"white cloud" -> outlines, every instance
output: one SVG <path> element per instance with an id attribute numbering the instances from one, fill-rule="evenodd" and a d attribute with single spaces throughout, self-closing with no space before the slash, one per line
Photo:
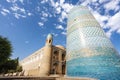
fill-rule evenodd
<path id="1" fill-rule="evenodd" d="M 5 0 L 8 2 L 14 3 L 18 0 Z"/>
<path id="2" fill-rule="evenodd" d="M 24 0 L 19 0 L 23 5 Z"/>
<path id="3" fill-rule="evenodd" d="M 48 21 L 47 20 L 47 18 L 42 16 L 40 19 L 44 22 Z"/>
<path id="4" fill-rule="evenodd" d="M 4 16 L 8 15 L 6 14 L 8 13 L 6 13 L 2 11 L 1 10 L 1 14 Z"/>
<path id="5" fill-rule="evenodd" d="M 9 13 L 11 12 L 7 9 L 2 9 L 4 12 Z"/>
<path id="6" fill-rule="evenodd" d="M 49 1 L 47 0 L 41 0 L 41 2 L 39 3 L 43 4 Z"/>
<path id="7" fill-rule="evenodd" d="M 91 0 L 85 0 L 85 1 L 81 3 L 81 5 L 86 6 L 90 3 L 91 3 Z"/>
<path id="8" fill-rule="evenodd" d="M 120 29 L 119 30 L 118 28 L 117 33 L 120 33 Z"/>
<path id="9" fill-rule="evenodd" d="M 61 17 L 58 18 L 59 22 L 63 23 L 63 21 Z"/>
<path id="10" fill-rule="evenodd" d="M 112 33 L 110 30 L 106 32 L 106 35 L 109 39 L 111 37 Z"/>
<path id="11" fill-rule="evenodd" d="M 56 13 L 59 14 L 61 13 L 61 7 L 57 7 L 56 9 Z"/>
<path id="12" fill-rule="evenodd" d="M 15 18 L 19 19 L 20 14 L 14 13 L 15 17 Z"/>
<path id="13" fill-rule="evenodd" d="M 25 2 L 24 4 L 24 0 L 7 0 L 5 1 L 11 4 L 9 7 L 9 9 L 2 9 L 1 15 L 2 13 L 4 16 L 8 14 L 9 13 L 13 14 L 15 18 L 19 19 L 20 18 L 26 18 L 28 15 L 28 17 L 34 14 L 30 11 L 24 8 L 24 6 L 19 6 L 18 2 L 19 3 L 23 4 L 22 5 L 26 4 Z M 29 3 L 30 4 L 29 0 L 28 2 L 27 0 L 27 4 Z M 48 0 L 46 0 L 46 1 L 47 1 Z M 6 5 L 6 7 L 7 7 L 7 6 Z M 45 14 L 45 16 L 46 16 L 46 15 Z"/>
<path id="14" fill-rule="evenodd" d="M 73 5 L 68 3 L 65 3 L 60 6 L 64 9 L 65 12 L 66 10 L 67 14 L 69 12 L 72 7 L 73 9 Z"/>
<path id="15" fill-rule="evenodd" d="M 97 12 L 96 11 L 92 12 L 95 17 L 102 27 L 102 28 L 106 28 L 104 29 L 109 28 L 109 29 L 106 33 L 107 37 L 109 37 L 110 38 L 114 31 L 115 32 L 116 32 L 120 34 L 120 11 L 116 13 L 116 14 L 112 16 L 108 15 L 101 15 Z M 104 21 L 107 21 L 107 23 L 104 23 Z"/>
<path id="16" fill-rule="evenodd" d="M 101 27 L 106 28 L 104 21 L 107 21 L 109 17 L 110 16 L 105 15 L 107 16 L 103 15 L 101 15 L 97 12 L 96 11 L 92 11 L 92 13 L 97 21 L 98 21 L 101 26 Z"/>
<path id="17" fill-rule="evenodd" d="M 19 19 L 20 17 L 25 18 L 27 17 L 25 16 L 17 13 L 13 13 L 15 17 L 15 18 Z"/>
<path id="18" fill-rule="evenodd" d="M 29 17 L 31 14 L 30 12 L 27 13 L 25 9 L 20 7 L 15 3 L 11 6 L 13 7 L 10 7 L 12 13 L 14 14 L 15 18 L 19 19 L 21 17 L 22 18 L 26 18 L 28 14 Z"/>
<path id="19" fill-rule="evenodd" d="M 99 0 L 92 0 L 92 2 L 97 2 Z"/>
<path id="20" fill-rule="evenodd" d="M 24 8 L 19 8 L 20 11 L 25 14 L 26 12 Z"/>
<path id="21" fill-rule="evenodd" d="M 64 30 L 64 27 L 61 25 L 59 25 L 55 28 L 57 29 Z"/>
<path id="22" fill-rule="evenodd" d="M 42 22 L 38 22 L 39 27 L 40 26 L 43 26 L 45 24 Z"/>
<path id="23" fill-rule="evenodd" d="M 42 12 L 42 16 L 44 17 L 48 17 L 48 14 L 43 11 Z"/>
<path id="24" fill-rule="evenodd" d="M 67 14 L 64 10 L 61 14 L 61 18 L 63 21 L 66 17 L 67 19 Z"/>
<path id="25" fill-rule="evenodd" d="M 7 9 L 5 9 L 3 8 L 1 12 L 2 15 L 5 16 L 9 13 L 11 12 Z"/>
<path id="26" fill-rule="evenodd" d="M 59 14 L 60 14 L 60 17 L 58 18 L 59 20 L 59 22 L 63 22 L 65 21 L 63 20 L 67 18 L 67 14 L 69 11 L 73 6 L 72 4 L 66 3 L 65 4 L 65 0 L 60 0 L 60 2 L 54 2 L 54 0 L 50 0 L 51 6 L 53 6 L 55 10 L 54 13 Z"/>
<path id="27" fill-rule="evenodd" d="M 65 1 L 66 0 L 60 0 L 60 5 L 62 5 Z"/>
<path id="28" fill-rule="evenodd" d="M 108 23 L 105 25 L 111 28 L 110 29 L 111 32 L 116 31 L 119 33 L 120 25 L 120 11 L 108 19 Z"/>
<path id="29" fill-rule="evenodd" d="M 26 13 L 25 9 L 24 8 L 20 8 L 17 4 L 14 4 L 10 9 L 15 12 L 20 12 L 24 14 Z"/>
<path id="30" fill-rule="evenodd" d="M 5 0 L 8 2 L 10 2 L 10 0 Z"/>
<path id="31" fill-rule="evenodd" d="M 16 6 L 11 7 L 12 12 L 13 11 L 15 11 L 19 10 L 19 7 L 15 5 Z"/>
<path id="32" fill-rule="evenodd" d="M 63 20 L 67 18 L 67 15 L 70 10 L 73 6 L 72 4 L 65 3 L 61 5 L 61 8 L 64 10 L 60 12 L 61 14 L 60 18 L 59 16 L 59 21 L 63 23 L 65 21 Z"/>
<path id="33" fill-rule="evenodd" d="M 112 0 L 111 1 L 105 4 L 104 7 L 106 10 L 107 11 L 111 10 L 115 10 L 116 11 L 120 8 L 118 4 L 119 4 L 119 0 L 114 0 L 116 1 Z"/>
<path id="34" fill-rule="evenodd" d="M 66 35 L 66 32 L 62 32 L 61 34 Z"/>
<path id="35" fill-rule="evenodd" d="M 30 16 L 33 14 L 29 12 L 27 13 L 29 17 Z"/>
<path id="36" fill-rule="evenodd" d="M 55 3 L 54 0 L 50 0 L 51 6 L 55 7 L 56 9 L 58 2 Z"/>
<path id="37" fill-rule="evenodd" d="M 111 0 L 99 0 L 99 3 L 103 3 Z"/>
<path id="38" fill-rule="evenodd" d="M 58 34 L 54 33 L 51 34 L 56 37 L 58 36 Z"/>
<path id="39" fill-rule="evenodd" d="M 119 28 L 120 22 L 119 24 L 120 18 L 120 12 L 119 12 L 118 11 L 120 10 L 120 6 L 118 5 L 120 1 L 118 0 L 80 0 L 78 1 L 80 5 L 83 5 L 88 7 L 92 12 L 95 17 L 102 27 L 102 28 L 107 29 L 105 28 L 109 29 L 106 33 L 108 37 L 111 37 L 112 33 L 115 32 L 120 33 L 120 26 Z M 41 12 L 41 14 L 40 18 L 42 22 L 38 22 L 39 27 L 40 26 L 43 26 L 45 21 L 47 21 L 47 17 L 57 17 L 61 25 L 57 25 L 56 29 L 60 29 L 65 31 L 64 27 L 62 25 L 67 17 L 67 15 L 71 8 L 75 6 L 71 2 L 67 3 L 67 1 L 63 0 L 55 1 L 57 0 L 40 0 L 40 3 L 38 4 L 43 4 L 48 2 L 51 6 L 52 7 L 53 11 L 51 9 L 51 7 L 49 10 L 48 7 L 49 9 L 48 5 L 47 7 L 45 6 L 41 8 L 40 6 L 39 6 L 35 8 L 38 11 L 35 13 L 40 12 Z M 18 6 L 17 3 L 18 1 L 22 3 L 25 1 L 23 0 L 6 0 L 7 2 L 12 3 L 13 3 L 11 7 L 10 6 L 10 10 L 6 9 L 2 9 L 1 14 L 5 16 L 9 13 L 13 12 L 12 13 L 17 19 L 22 18 L 20 17 L 24 18 L 28 16 L 31 16 L 33 13 L 30 11 L 24 9 L 26 8 Z M 110 15 L 109 10 L 114 10 L 114 15 L 112 16 Z M 104 13 L 100 11 L 104 8 L 105 8 L 105 10 L 104 14 L 101 15 L 100 13 Z M 65 34 L 66 36 L 66 32 L 62 32 L 61 34 Z M 91 8 L 94 7 L 95 9 Z M 44 9 L 43 10 L 43 11 L 40 10 Z M 106 22 L 106 23 L 104 22 L 105 20 Z M 50 10 L 51 10 L 52 11 L 48 11 Z M 117 14 L 116 12 L 117 12 L 118 12 Z"/>

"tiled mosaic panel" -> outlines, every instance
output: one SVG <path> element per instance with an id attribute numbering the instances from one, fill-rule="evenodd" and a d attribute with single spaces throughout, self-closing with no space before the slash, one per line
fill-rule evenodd
<path id="1" fill-rule="evenodd" d="M 96 48 L 93 49 L 99 52 L 96 53 L 98 54 L 100 55 L 84 56 L 80 56 L 71 60 L 67 61 L 67 75 L 70 76 L 76 77 L 77 76 L 84 77 L 88 77 L 97 78 L 101 80 L 120 80 L 120 57 L 116 55 L 113 55 L 117 52 L 113 49 L 109 48 L 104 49 L 99 47 L 98 48 L 94 49 Z M 83 55 L 84 54 L 89 54 L 88 52 L 86 53 L 87 52 L 82 52 Z M 81 52 L 79 52 L 80 53 L 81 55 Z M 103 53 L 101 54 L 98 53 Z M 75 53 L 74 55 L 76 55 Z"/>
<path id="2" fill-rule="evenodd" d="M 87 8 L 83 7 L 74 7 L 70 12 L 68 18 L 67 35 L 67 75 L 70 76 L 75 76 L 88 77 L 97 78 L 101 80 L 120 80 L 120 57 L 114 48 L 112 44 L 108 38 L 106 36 L 104 32 L 101 28 L 99 24 L 88 10 Z"/>
<path id="3" fill-rule="evenodd" d="M 88 27 L 86 28 L 80 28 L 68 35 L 67 36 L 67 49 L 68 53 L 69 53 L 74 50 L 74 51 L 79 50 L 82 48 L 86 48 L 87 46 L 87 48 L 94 47 L 113 47 L 110 41 L 105 35 L 103 32 L 104 31 L 100 29 L 102 28 L 94 27 Z M 78 44 L 80 45 L 75 45 Z"/>

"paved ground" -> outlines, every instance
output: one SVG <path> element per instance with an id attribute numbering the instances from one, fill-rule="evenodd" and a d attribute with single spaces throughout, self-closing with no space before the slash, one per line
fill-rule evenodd
<path id="1" fill-rule="evenodd" d="M 0 80 L 55 80 L 55 77 L 33 77 L 27 76 L 29 77 L 23 76 L 9 76 L 7 77 L 0 77 Z"/>

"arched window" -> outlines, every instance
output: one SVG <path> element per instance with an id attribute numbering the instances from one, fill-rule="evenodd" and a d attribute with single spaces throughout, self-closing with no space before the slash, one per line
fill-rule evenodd
<path id="1" fill-rule="evenodd" d="M 54 54 L 57 55 L 58 53 L 57 49 L 55 52 L 54 50 Z"/>
<path id="2" fill-rule="evenodd" d="M 49 43 L 51 43 L 51 40 L 49 40 Z"/>

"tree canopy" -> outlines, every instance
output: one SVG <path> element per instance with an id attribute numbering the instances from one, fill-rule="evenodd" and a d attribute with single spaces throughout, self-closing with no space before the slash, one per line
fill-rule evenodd
<path id="1" fill-rule="evenodd" d="M 12 54 L 11 55 L 12 51 L 12 46 L 9 40 L 8 39 L 1 36 L 0 37 L 0 73 L 4 73 L 13 72 L 19 71 L 17 72 L 22 71 L 22 68 L 19 64 L 19 58 L 13 59 L 10 58 L 10 57 Z"/>
<path id="2" fill-rule="evenodd" d="M 4 64 L 9 58 L 11 56 L 12 50 L 12 46 L 9 40 L 8 39 L 1 36 L 0 37 L 0 65 Z"/>

